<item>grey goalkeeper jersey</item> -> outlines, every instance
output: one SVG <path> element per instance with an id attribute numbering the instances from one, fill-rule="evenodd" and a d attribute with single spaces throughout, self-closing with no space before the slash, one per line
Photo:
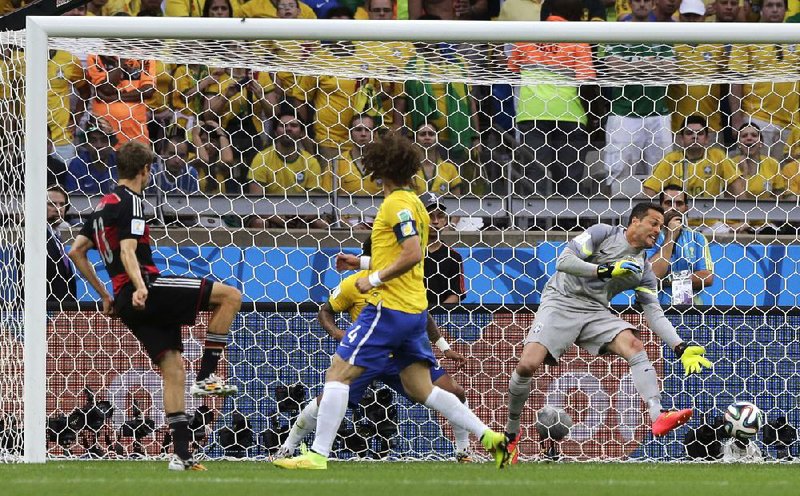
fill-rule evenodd
<path id="1" fill-rule="evenodd" d="M 547 283 L 543 291 L 541 305 L 555 305 L 580 312 L 606 310 L 614 296 L 626 290 L 635 290 L 637 302 L 641 305 L 650 328 L 657 334 L 672 348 L 684 341 L 678 336 L 674 327 L 664 315 L 657 296 L 657 279 L 647 258 L 645 250 L 633 248 L 628 242 L 625 236 L 626 229 L 621 226 L 613 226 L 598 223 L 570 241 L 557 259 L 557 272 Z M 616 262 L 623 259 L 631 260 L 643 268 L 642 274 L 633 274 L 601 280 L 597 276 L 597 264 Z"/>

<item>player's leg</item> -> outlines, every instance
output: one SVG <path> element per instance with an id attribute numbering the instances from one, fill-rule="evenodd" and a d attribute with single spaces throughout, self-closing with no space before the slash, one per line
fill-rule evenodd
<path id="1" fill-rule="evenodd" d="M 494 454 L 497 467 L 502 468 L 508 463 L 507 441 L 506 436 L 490 429 L 465 405 L 453 394 L 433 385 L 430 374 L 430 360 L 412 362 L 400 372 L 403 388 L 412 399 L 442 414 L 451 424 L 462 428 L 478 437 L 486 450 Z M 432 358 L 432 354 L 428 345 L 428 352 Z"/>
<path id="2" fill-rule="evenodd" d="M 574 343 L 580 332 L 580 319 L 576 317 L 574 312 L 570 312 L 568 302 L 559 301 L 554 304 L 547 304 L 540 306 L 530 330 L 524 341 L 524 345 L 521 357 L 509 381 L 509 391 L 508 414 L 505 434 L 510 438 L 509 449 L 512 464 L 517 463 L 521 415 L 530 394 L 532 376 L 546 360 L 555 365 L 558 358 Z"/>
<path id="3" fill-rule="evenodd" d="M 196 383 L 193 387 L 193 394 L 198 395 L 226 395 L 235 394 L 238 390 L 233 386 L 224 384 L 215 374 L 218 364 L 228 340 L 228 334 L 234 318 L 241 307 L 242 296 L 240 290 L 224 284 L 215 282 L 211 285 L 207 308 L 213 309 L 209 322 L 200 366 L 195 379 Z"/>
<path id="4" fill-rule="evenodd" d="M 315 431 L 318 417 L 319 403 L 321 399 L 321 394 L 312 399 L 301 411 L 291 428 L 284 442 L 273 457 L 274 460 L 286 458 L 293 456 L 298 447 L 306 436 Z"/>
<path id="5" fill-rule="evenodd" d="M 391 350 L 397 337 L 395 331 L 398 327 L 391 313 L 379 306 L 367 305 L 345 334 L 337 349 L 330 366 L 326 372 L 324 388 L 317 415 L 317 434 L 311 449 L 308 453 L 293 458 L 276 460 L 272 463 L 279 468 L 294 469 L 327 469 L 327 462 L 337 431 L 346 412 L 349 394 L 349 385 L 366 370 L 384 371 Z"/>
<path id="6" fill-rule="evenodd" d="M 185 412 L 185 391 L 186 373 L 182 356 L 183 347 L 181 339 L 181 330 L 179 325 L 151 325 L 145 322 L 138 321 L 126 314 L 123 320 L 140 342 L 152 361 L 160 369 L 163 383 L 163 403 L 166 416 L 166 421 L 172 435 L 174 456 L 167 467 L 171 470 L 206 470 L 203 466 L 195 462 L 189 447 L 191 436 L 189 428 L 189 418 Z M 131 298 L 129 293 L 120 293 L 120 298 Z"/>
<path id="7" fill-rule="evenodd" d="M 305 406 L 292 426 L 286 440 L 275 455 L 273 459 L 279 459 L 293 456 L 299 445 L 305 437 L 316 430 L 319 409 L 319 405 L 322 395 L 319 395 Z M 366 371 L 350 383 L 348 405 L 352 408 L 356 408 L 363 397 L 367 388 L 379 374 L 375 371 Z"/>
<path id="8" fill-rule="evenodd" d="M 189 419 L 185 412 L 185 372 L 183 358 L 180 352 L 176 350 L 166 350 L 158 363 L 163 379 L 163 398 L 166 421 L 172 437 L 174 458 L 170 462 L 168 468 L 172 470 L 205 470 L 205 467 L 194 461 L 192 454 L 189 448 L 191 437 L 189 426 Z"/>
<path id="9" fill-rule="evenodd" d="M 453 394 L 468 408 L 469 407 L 464 388 L 456 382 L 454 378 L 439 366 L 431 368 L 431 377 L 433 385 Z M 467 463 L 473 461 L 469 452 L 469 431 L 462 427 L 455 424 L 451 424 L 455 440 L 456 450 L 456 460 L 462 463 Z"/>
<path id="10" fill-rule="evenodd" d="M 664 411 L 662 407 L 660 389 L 656 372 L 644 348 L 643 344 L 635 335 L 633 329 L 625 329 L 617 334 L 611 342 L 606 345 L 606 350 L 624 358 L 629 364 L 634 385 L 647 406 L 652 422 L 652 430 L 655 435 L 663 435 L 686 423 L 692 417 L 692 409 L 686 409 L 675 411 Z"/>

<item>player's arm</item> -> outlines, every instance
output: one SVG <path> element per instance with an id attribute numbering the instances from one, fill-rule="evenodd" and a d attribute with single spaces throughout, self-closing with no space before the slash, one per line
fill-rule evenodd
<path id="1" fill-rule="evenodd" d="M 130 238 L 120 240 L 120 255 L 121 261 L 129 278 L 135 289 L 132 299 L 134 308 L 143 309 L 148 295 L 148 291 L 141 273 L 141 269 L 136 256 L 136 251 L 138 240 Z"/>
<path id="2" fill-rule="evenodd" d="M 692 284 L 694 290 L 701 290 L 706 287 L 712 285 L 714 281 L 713 264 L 708 243 L 705 237 L 701 235 L 696 235 L 695 240 L 697 247 L 696 254 L 698 258 L 693 262 Z"/>
<path id="3" fill-rule="evenodd" d="M 401 252 L 397 258 L 385 269 L 373 272 L 367 277 L 360 278 L 356 283 L 357 287 L 361 292 L 365 292 L 374 287 L 379 286 L 407 272 L 422 261 L 422 249 L 420 245 L 420 239 L 418 235 L 414 235 L 405 238 L 400 242 Z"/>
<path id="4" fill-rule="evenodd" d="M 603 264 L 594 264 L 585 260 L 592 256 L 596 247 L 611 234 L 613 227 L 603 224 L 598 224 L 591 227 L 570 241 L 560 255 L 556 264 L 556 270 L 562 272 L 579 277 L 603 279 L 626 275 L 632 272 L 641 272 L 641 268 L 636 263 L 626 260 L 621 260 L 613 263 Z"/>
<path id="5" fill-rule="evenodd" d="M 662 308 L 658 301 L 656 287 L 656 277 L 647 263 L 640 284 L 635 290 L 638 303 L 642 308 L 649 327 L 655 333 L 675 352 L 676 356 L 680 359 L 685 371 L 685 375 L 702 371 L 703 367 L 710 368 L 712 365 L 710 361 L 704 357 L 705 348 L 701 346 L 691 345 L 681 339 L 672 323 L 665 316 Z"/>
<path id="6" fill-rule="evenodd" d="M 344 335 L 344 331 L 339 328 L 336 324 L 336 315 L 330 303 L 331 302 L 325 302 L 320 308 L 318 315 L 318 320 L 321 326 L 329 336 L 337 341 L 341 341 Z"/>
<path id="7" fill-rule="evenodd" d="M 426 329 L 429 339 L 443 354 L 445 358 L 448 358 L 453 360 L 460 364 L 466 362 L 466 358 L 461 354 L 451 349 L 449 344 L 440 331 L 435 321 L 428 312 Z"/>
<path id="8" fill-rule="evenodd" d="M 88 259 L 88 251 L 94 247 L 94 245 L 90 238 L 80 233 L 75 239 L 68 254 L 74 265 L 91 286 L 101 297 L 103 306 L 103 313 L 109 316 L 113 315 L 113 298 L 108 292 L 104 284 L 99 279 L 93 266 Z"/>

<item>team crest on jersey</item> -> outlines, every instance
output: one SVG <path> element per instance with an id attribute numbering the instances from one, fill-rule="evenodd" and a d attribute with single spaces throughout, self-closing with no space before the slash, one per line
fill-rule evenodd
<path id="1" fill-rule="evenodd" d="M 298 172 L 296 175 L 296 180 L 298 183 L 302 183 L 304 181 L 305 175 L 303 172 Z"/>
<path id="2" fill-rule="evenodd" d="M 131 219 L 131 226 L 130 230 L 133 235 L 140 235 L 144 234 L 145 226 L 145 221 L 142 219 Z"/>
<path id="3" fill-rule="evenodd" d="M 534 325 L 531 329 L 531 334 L 538 334 L 542 331 L 543 327 L 543 324 L 540 322 L 538 322 L 534 324 Z"/>
<path id="4" fill-rule="evenodd" d="M 712 170 L 711 166 L 706 166 L 704 169 L 704 174 L 707 175 L 711 175 L 712 171 Z"/>
<path id="5" fill-rule="evenodd" d="M 410 210 L 406 209 L 405 209 L 398 212 L 397 216 L 400 222 L 409 222 L 409 221 L 413 220 L 413 216 Z"/>
<path id="6" fill-rule="evenodd" d="M 441 184 L 439 188 L 442 193 L 446 193 L 447 187 L 447 185 L 445 184 Z"/>

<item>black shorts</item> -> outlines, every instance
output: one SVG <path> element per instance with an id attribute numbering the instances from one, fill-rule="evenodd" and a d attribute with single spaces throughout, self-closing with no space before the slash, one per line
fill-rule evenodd
<path id="1" fill-rule="evenodd" d="M 163 353 L 168 350 L 184 351 L 181 336 L 181 325 L 194 325 L 198 312 L 209 310 L 209 304 L 213 282 L 207 279 L 170 276 L 155 276 L 147 280 L 148 296 L 143 310 L 134 309 L 132 304 L 133 284 L 129 283 L 122 287 L 115 299 L 115 312 L 141 343 L 154 363 L 158 363 Z"/>

